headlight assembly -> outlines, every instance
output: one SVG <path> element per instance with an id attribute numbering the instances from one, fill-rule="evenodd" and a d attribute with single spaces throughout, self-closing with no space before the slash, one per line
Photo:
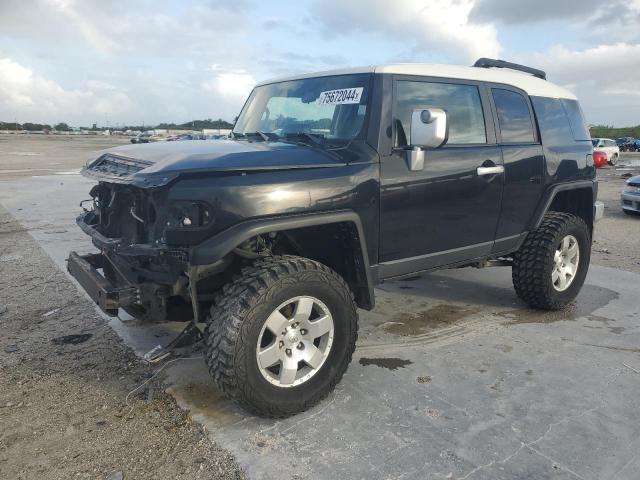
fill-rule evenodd
<path id="1" fill-rule="evenodd" d="M 197 228 L 206 226 L 213 221 L 213 216 L 212 211 L 209 205 L 202 202 L 182 201 L 171 202 L 169 209 L 169 219 L 167 223 L 167 227 L 178 228 Z"/>

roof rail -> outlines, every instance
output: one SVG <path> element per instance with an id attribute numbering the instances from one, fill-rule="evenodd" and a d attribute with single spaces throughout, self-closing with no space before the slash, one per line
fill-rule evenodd
<path id="1" fill-rule="evenodd" d="M 473 67 L 486 68 L 506 68 L 523 72 L 528 73 L 536 77 L 541 79 L 546 80 L 546 74 L 544 71 L 523 65 L 518 64 L 509 62 L 503 60 L 486 58 L 480 58 L 474 63 Z"/>

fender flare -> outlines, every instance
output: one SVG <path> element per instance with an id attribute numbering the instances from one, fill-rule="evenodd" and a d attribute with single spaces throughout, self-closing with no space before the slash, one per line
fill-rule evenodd
<path id="1" fill-rule="evenodd" d="M 528 225 L 528 231 L 532 231 L 538 228 L 556 196 L 559 192 L 582 189 L 591 189 L 594 203 L 597 196 L 597 180 L 585 180 L 583 181 L 576 181 L 572 182 L 555 184 L 545 191 L 543 199 L 539 204 L 535 212 Z M 595 209 L 595 203 L 593 207 Z"/>
<path id="2" fill-rule="evenodd" d="M 360 258 L 358 259 L 366 279 L 366 286 L 362 284 L 364 297 L 360 303 L 363 308 L 372 309 L 375 303 L 373 278 L 369 261 L 365 235 L 360 217 L 354 211 L 348 210 L 330 212 L 289 216 L 251 219 L 234 225 L 199 244 L 191 248 L 189 252 L 189 261 L 192 266 L 210 265 L 220 260 L 240 244 L 256 235 L 279 231 L 283 231 L 315 226 L 339 223 L 351 223 L 355 225 L 360 246 Z"/>

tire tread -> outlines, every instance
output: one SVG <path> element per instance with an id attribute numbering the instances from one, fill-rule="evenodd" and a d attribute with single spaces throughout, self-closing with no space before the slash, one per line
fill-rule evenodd
<path id="1" fill-rule="evenodd" d="M 549 310 L 555 310 L 563 307 L 566 303 L 551 291 L 553 287 L 547 273 L 547 264 L 550 260 L 551 251 L 556 248 L 555 243 L 560 231 L 570 224 L 577 224 L 589 237 L 587 226 L 581 218 L 571 214 L 562 212 L 548 212 L 537 229 L 529 233 L 518 251 L 513 256 L 512 279 L 515 290 L 519 298 L 532 307 Z M 590 245 L 590 237 L 587 241 Z"/>
<path id="2" fill-rule="evenodd" d="M 206 361 L 211 377 L 224 394 L 254 414 L 271 418 L 281 418 L 308 409 L 327 395 L 341 379 L 351 361 L 357 338 L 357 318 L 353 295 L 346 283 L 339 274 L 323 264 L 306 258 L 287 255 L 267 257 L 257 260 L 250 266 L 243 268 L 240 274 L 222 288 L 222 293 L 216 297 L 207 320 L 205 329 L 206 353 Z M 237 380 L 245 377 L 243 367 L 247 348 L 251 348 L 246 338 L 248 328 L 243 328 L 243 319 L 263 300 L 270 288 L 283 278 L 301 272 L 321 272 L 328 281 L 333 283 L 353 310 L 351 330 L 353 338 L 349 343 L 346 361 L 337 369 L 337 373 L 325 387 L 320 394 L 296 405 L 295 411 L 264 402 L 249 382 L 241 382 Z"/>

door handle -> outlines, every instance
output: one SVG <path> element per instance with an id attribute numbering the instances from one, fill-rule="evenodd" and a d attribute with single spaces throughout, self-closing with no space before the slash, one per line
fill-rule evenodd
<path id="1" fill-rule="evenodd" d="M 477 174 L 480 176 L 488 175 L 492 175 L 504 173 L 504 166 L 500 165 L 496 166 L 482 167 L 477 167 Z"/>

